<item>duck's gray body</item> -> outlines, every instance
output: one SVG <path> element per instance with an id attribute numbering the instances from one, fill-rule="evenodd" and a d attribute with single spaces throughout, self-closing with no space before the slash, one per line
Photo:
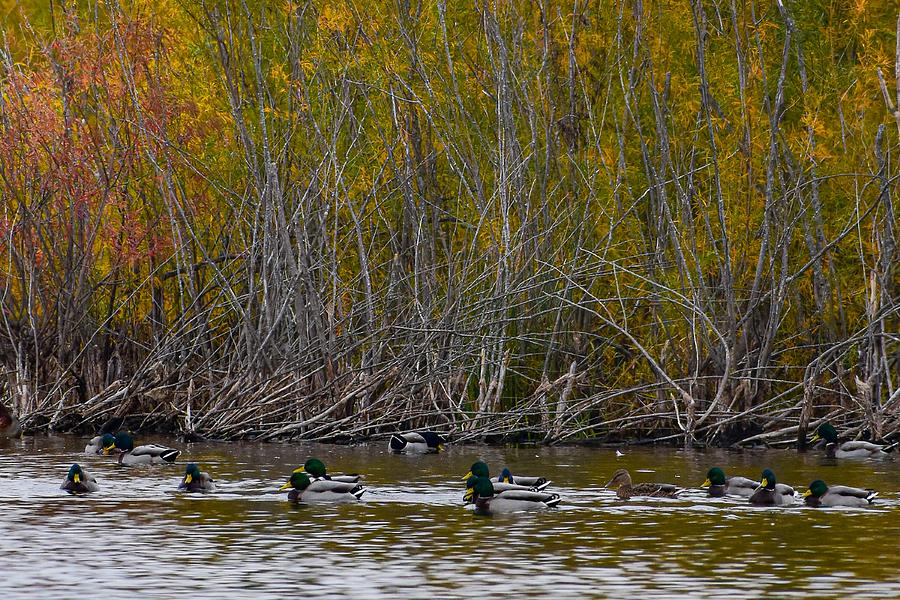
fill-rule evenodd
<path id="1" fill-rule="evenodd" d="M 826 444 L 826 454 L 830 457 L 840 459 L 874 459 L 883 460 L 891 458 L 891 455 L 883 451 L 883 446 L 864 441 L 850 441 L 839 444 L 835 443 L 830 443 Z"/>
<path id="2" fill-rule="evenodd" d="M 304 491 L 292 489 L 287 496 L 291 502 L 300 502 L 312 504 L 321 503 L 348 503 L 357 502 L 366 490 L 356 483 L 349 483 L 320 479 L 312 482 Z"/>
<path id="3" fill-rule="evenodd" d="M 361 476 L 357 474 L 340 474 L 338 475 L 329 475 L 323 478 L 310 478 L 314 481 L 331 481 L 343 483 L 353 483 L 355 484 L 359 482 L 361 478 Z"/>
<path id="4" fill-rule="evenodd" d="M 733 476 L 726 479 L 726 484 L 722 486 L 713 485 L 709 486 L 709 496 L 715 496 L 732 495 L 750 498 L 760 485 L 760 482 L 749 478 L 738 476 Z M 795 493 L 795 489 L 788 485 L 778 483 L 776 486 L 776 493 L 783 497 L 793 497 Z"/>
<path id="5" fill-rule="evenodd" d="M 427 454 L 440 452 L 444 443 L 446 443 L 446 439 L 442 436 L 433 432 L 410 432 L 393 434 L 389 441 L 389 449 L 392 453 L 401 454 Z"/>
<path id="6" fill-rule="evenodd" d="M 822 506 L 827 507 L 845 506 L 850 507 L 863 507 L 871 505 L 878 494 L 878 491 L 838 485 L 828 487 L 826 493 L 817 498 L 812 496 L 806 496 L 805 500 L 808 505 L 816 507 Z"/>
<path id="7" fill-rule="evenodd" d="M 531 486 L 515 483 L 492 482 L 494 488 L 495 494 L 512 491 L 535 492 L 541 492 L 541 489 Z"/>
<path id="8" fill-rule="evenodd" d="M 474 500 L 476 511 L 482 514 L 506 513 L 549 509 L 557 506 L 561 500 L 559 495 L 535 491 L 510 490 L 498 493 L 491 497 L 479 497 Z"/>
<path id="9" fill-rule="evenodd" d="M 182 451 L 155 444 L 149 444 L 136 447 L 132 450 L 120 453 L 117 458 L 120 465 L 133 466 L 174 463 Z"/>
<path id="10" fill-rule="evenodd" d="M 533 476 L 525 476 L 515 475 L 513 479 L 512 483 L 519 485 L 530 487 L 534 487 L 540 490 L 545 489 L 551 482 L 545 478 Z M 499 481 L 494 483 L 495 486 L 503 481 L 497 480 Z"/>
<path id="11" fill-rule="evenodd" d="M 750 504 L 761 506 L 785 506 L 794 504 L 794 489 L 783 484 L 776 484 L 775 489 L 768 489 L 759 487 L 749 498 Z"/>
<path id="12" fill-rule="evenodd" d="M 497 478 L 493 482 L 495 486 L 495 492 L 497 483 L 503 483 L 519 485 L 539 490 L 544 490 L 552 482 L 545 478 L 537 476 L 531 476 L 513 475 L 508 468 L 505 468 Z"/>

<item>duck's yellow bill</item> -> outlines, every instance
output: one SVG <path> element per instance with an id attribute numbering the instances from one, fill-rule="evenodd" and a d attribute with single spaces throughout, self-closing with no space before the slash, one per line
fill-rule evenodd
<path id="1" fill-rule="evenodd" d="M 439 444 L 437 447 L 438 452 L 443 452 L 444 450 L 444 446 L 443 444 Z"/>
<path id="2" fill-rule="evenodd" d="M 305 471 L 304 466 L 300 466 L 293 471 L 293 473 L 304 473 Z"/>
<path id="3" fill-rule="evenodd" d="M 821 437 L 818 432 L 815 432 L 811 438 L 810 439 L 811 442 L 813 442 L 817 441 L 821 439 Z"/>
<path id="4" fill-rule="evenodd" d="M 511 481 L 510 477 L 504 477 L 500 479 L 499 482 L 504 483 L 511 483 Z"/>
<path id="5" fill-rule="evenodd" d="M 811 490 L 806 490 L 802 495 L 804 498 L 809 496 L 812 494 Z"/>
<path id="6" fill-rule="evenodd" d="M 768 483 L 766 478 L 763 478 L 760 483 L 760 487 L 764 487 L 763 488 L 767 487 L 767 485 Z"/>
<path id="7" fill-rule="evenodd" d="M 463 498 L 465 503 L 466 502 L 471 502 L 474 494 L 474 490 L 470 487 L 465 493 Z"/>
<path id="8" fill-rule="evenodd" d="M 102 449 L 104 455 L 107 455 L 114 449 L 115 445 L 113 444 L 114 445 L 107 446 Z"/>
<path id="9" fill-rule="evenodd" d="M 709 478 L 707 478 L 701 485 L 702 488 L 710 487 L 712 484 Z"/>
<path id="10" fill-rule="evenodd" d="M 184 481 L 185 484 L 190 484 L 192 481 L 192 475 L 190 474 L 186 474 Z"/>
<path id="11" fill-rule="evenodd" d="M 75 484 L 79 484 L 81 480 L 80 475 L 76 473 L 73 478 L 73 480 Z"/>
<path id="12" fill-rule="evenodd" d="M 292 487 L 291 482 L 289 481 L 283 485 L 279 488 L 279 492 L 280 491 L 286 490 Z"/>
<path id="13" fill-rule="evenodd" d="M 470 471 L 466 473 L 466 475 L 461 479 L 466 480 L 467 480 L 473 476 L 473 473 Z"/>

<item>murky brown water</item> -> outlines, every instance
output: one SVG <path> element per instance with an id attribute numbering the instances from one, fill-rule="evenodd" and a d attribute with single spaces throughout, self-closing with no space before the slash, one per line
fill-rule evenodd
<path id="1" fill-rule="evenodd" d="M 445 454 L 419 457 L 390 456 L 382 445 L 346 447 L 299 444 L 184 444 L 179 466 L 123 468 L 106 458 L 82 456 L 85 440 L 67 437 L 32 437 L 0 443 L 0 574 L 0 587 L 11 597 L 71 598 L 109 593 L 167 599 L 186 592 L 204 598 L 363 597 L 460 597 L 552 594 L 557 597 L 708 597 L 755 598 L 806 591 L 814 596 L 900 597 L 896 553 L 900 530 L 900 462 L 834 462 L 814 454 L 798 456 L 795 452 L 684 452 L 672 449 L 626 449 L 624 458 L 607 449 L 451 447 Z M 668 481 L 696 487 L 713 464 L 731 473 L 757 477 L 763 467 L 772 467 L 782 482 L 805 487 L 813 479 L 879 489 L 877 505 L 868 509 L 753 508 L 736 499 L 708 499 L 699 489 L 677 500 L 620 500 L 602 487 L 616 468 L 628 467 L 636 481 Z M 480 518 L 461 506 L 462 476 L 479 456 L 496 470 L 506 463 L 516 472 L 549 476 L 565 504 L 552 511 Z M 321 457 L 332 471 L 363 472 L 369 491 L 356 506 L 291 506 L 277 489 L 292 469 L 311 456 Z M 187 461 L 196 461 L 218 481 L 219 491 L 212 495 L 186 495 L 175 492 Z M 70 463 L 82 462 L 101 483 L 101 492 L 75 498 L 58 489 Z"/>

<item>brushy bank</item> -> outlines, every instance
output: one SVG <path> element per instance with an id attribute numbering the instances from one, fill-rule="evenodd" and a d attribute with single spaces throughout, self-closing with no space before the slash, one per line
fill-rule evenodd
<path id="1" fill-rule="evenodd" d="M 548 443 L 612 437 L 720 443 L 798 440 L 821 417 L 840 423 L 852 435 L 885 438 L 897 431 L 900 396 L 897 219 L 900 52 L 897 11 L 887 3 L 703 0 L 667 3 L 525 0 L 498 2 L 290 0 L 258 6 L 236 0 L 83 2 L 27 8 L 2 0 L 7 36 L 0 58 L 0 274 L 2 397 L 29 430 L 96 428 L 109 419 L 128 415 L 142 424 L 225 438 L 363 438 L 399 428 L 429 426 L 467 437 L 520 431 Z"/>

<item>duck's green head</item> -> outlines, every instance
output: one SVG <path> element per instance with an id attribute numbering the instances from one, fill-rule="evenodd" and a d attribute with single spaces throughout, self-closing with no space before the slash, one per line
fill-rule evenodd
<path id="1" fill-rule="evenodd" d="M 777 481 L 775 475 L 771 469 L 765 469 L 762 474 L 760 485 L 766 489 L 774 489 L 776 485 Z"/>
<path id="2" fill-rule="evenodd" d="M 706 479 L 701 486 L 705 488 L 714 485 L 718 486 L 726 484 L 726 477 L 724 471 L 718 467 L 713 467 L 707 472 Z"/>
<path id="3" fill-rule="evenodd" d="M 513 478 L 509 469 L 505 467 L 498 478 L 498 482 L 507 483 L 513 483 Z"/>
<path id="4" fill-rule="evenodd" d="M 808 489 L 803 493 L 803 497 L 813 496 L 815 498 L 819 498 L 827 492 L 828 488 L 825 482 L 821 480 L 815 480 L 810 484 Z"/>
<path id="5" fill-rule="evenodd" d="M 482 477 L 489 478 L 489 469 L 487 464 L 482 461 L 478 461 L 472 464 L 470 471 L 462 479 L 467 480 L 472 477 Z"/>
<path id="6" fill-rule="evenodd" d="M 126 452 L 131 452 L 134 448 L 134 442 L 132 436 L 128 433 L 124 431 L 121 431 L 115 435 L 115 447 L 120 450 Z"/>
<path id="7" fill-rule="evenodd" d="M 71 466 L 68 472 L 67 476 L 67 480 L 73 481 L 75 484 L 79 484 L 84 478 L 83 469 L 76 463 Z"/>
<path id="8" fill-rule="evenodd" d="M 116 444 L 116 437 L 110 433 L 104 433 L 101 438 L 100 443 L 103 454 L 107 455 L 115 448 Z"/>
<path id="9" fill-rule="evenodd" d="M 183 482 L 186 485 L 192 483 L 195 479 L 199 479 L 201 474 L 200 470 L 198 465 L 194 463 L 189 463 L 186 467 L 185 474 Z"/>
<path id="10" fill-rule="evenodd" d="M 326 468 L 324 464 L 321 460 L 314 458 L 309 458 L 303 466 L 296 470 L 300 472 L 305 472 L 314 477 L 318 478 L 326 476 Z"/>
<path id="11" fill-rule="evenodd" d="M 836 443 L 838 439 L 837 431 L 830 423 L 827 422 L 820 424 L 810 441 L 813 442 L 823 439 L 830 443 Z"/>
<path id="12" fill-rule="evenodd" d="M 296 470 L 292 474 L 288 482 L 279 488 L 282 491 L 292 488 L 301 491 L 306 489 L 311 483 L 311 481 L 306 473 Z"/>

